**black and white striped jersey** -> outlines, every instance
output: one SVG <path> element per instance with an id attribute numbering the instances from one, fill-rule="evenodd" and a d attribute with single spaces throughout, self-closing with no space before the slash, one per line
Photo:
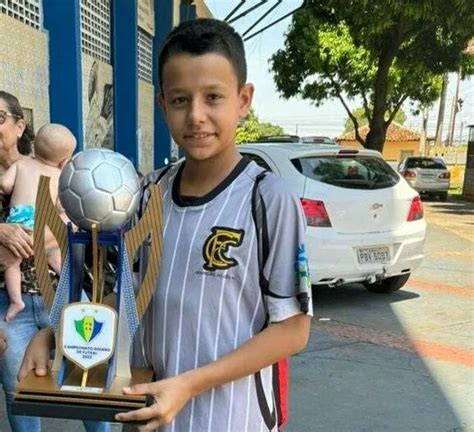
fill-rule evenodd
<path id="1" fill-rule="evenodd" d="M 265 204 L 269 236 L 269 248 L 264 270 L 271 291 L 284 298 L 262 296 L 259 284 L 259 264 L 255 224 L 251 212 L 251 196 L 255 178 L 263 170 L 248 159 L 242 159 L 224 181 L 206 196 L 197 198 L 179 196 L 179 183 L 184 164 L 173 166 L 159 181 L 162 193 L 163 207 L 164 238 L 159 276 L 156 289 L 143 321 L 143 342 L 146 363 L 154 368 L 157 379 L 173 376 L 208 363 L 230 352 L 259 332 L 265 324 L 268 311 L 270 321 L 278 322 L 300 313 L 300 305 L 296 296 L 301 293 L 311 293 L 304 249 L 305 218 L 298 200 L 289 192 L 280 178 L 269 173 L 259 185 L 259 192 Z M 179 432 L 262 431 L 275 430 L 274 426 L 268 427 L 259 408 L 258 398 L 263 398 L 273 408 L 271 367 L 261 372 L 263 391 L 257 391 L 254 376 L 249 376 L 202 394 L 189 402 L 172 423 L 159 430 Z M 145 177 L 144 188 L 157 181 L 161 173 L 157 171 Z M 142 268 L 147 261 L 142 253 Z"/>

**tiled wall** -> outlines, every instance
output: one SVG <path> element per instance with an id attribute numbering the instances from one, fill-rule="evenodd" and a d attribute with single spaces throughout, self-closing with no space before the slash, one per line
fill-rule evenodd
<path id="1" fill-rule="evenodd" d="M 0 12 L 0 40 L 2 44 L 0 59 L 0 89 L 14 94 L 19 99 L 21 106 L 32 110 L 33 116 L 34 129 L 37 130 L 40 126 L 49 121 L 48 77 L 47 50 L 47 38 L 45 33 Z"/>

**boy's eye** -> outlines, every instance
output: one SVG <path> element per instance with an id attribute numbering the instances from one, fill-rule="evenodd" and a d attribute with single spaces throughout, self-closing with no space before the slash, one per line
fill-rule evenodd
<path id="1" fill-rule="evenodd" d="M 187 99 L 185 98 L 187 97 L 176 97 L 171 100 L 172 105 L 181 105 L 185 103 Z"/>
<path id="2" fill-rule="evenodd" d="M 222 96 L 218 94 L 209 94 L 207 98 L 211 101 L 214 102 L 219 100 L 222 99 Z"/>

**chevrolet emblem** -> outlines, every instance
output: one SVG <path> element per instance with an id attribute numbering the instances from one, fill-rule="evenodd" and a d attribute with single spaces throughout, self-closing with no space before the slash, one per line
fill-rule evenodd
<path id="1" fill-rule="evenodd" d="M 372 210 L 375 211 L 376 211 L 382 208 L 383 206 L 383 204 L 378 203 L 374 203 L 371 207 Z"/>

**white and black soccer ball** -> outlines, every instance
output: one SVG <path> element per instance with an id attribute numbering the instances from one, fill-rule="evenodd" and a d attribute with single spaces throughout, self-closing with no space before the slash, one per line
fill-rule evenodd
<path id="1" fill-rule="evenodd" d="M 139 201 L 139 179 L 133 164 L 122 155 L 107 149 L 95 148 L 77 153 L 65 166 L 59 178 L 59 199 L 67 215 L 73 223 L 85 230 L 91 230 L 93 224 L 97 225 L 97 231 L 111 231 L 119 228 L 128 221 L 135 211 Z"/>

